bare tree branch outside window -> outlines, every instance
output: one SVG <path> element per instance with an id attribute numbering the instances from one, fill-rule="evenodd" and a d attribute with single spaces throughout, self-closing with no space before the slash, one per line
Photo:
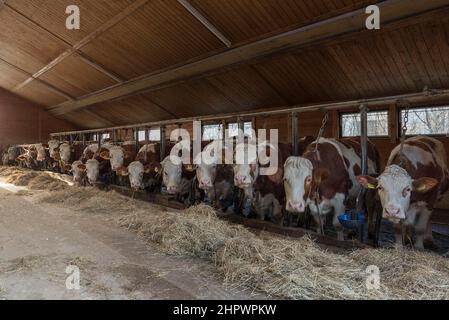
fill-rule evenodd
<path id="1" fill-rule="evenodd" d="M 388 111 L 376 111 L 374 112 L 369 112 L 367 116 L 368 124 L 368 136 L 374 137 L 377 136 L 388 136 Z M 350 113 L 348 114 L 342 114 L 340 120 L 341 118 L 341 129 L 342 137 L 351 137 L 360 136 L 361 129 L 360 128 L 360 113 Z"/>

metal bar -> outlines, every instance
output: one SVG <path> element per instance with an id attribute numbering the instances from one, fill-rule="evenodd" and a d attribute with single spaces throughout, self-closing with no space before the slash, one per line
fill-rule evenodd
<path id="1" fill-rule="evenodd" d="M 140 132 L 139 128 L 136 128 L 135 131 L 135 145 L 137 150 L 141 149 L 138 147 L 140 146 L 139 143 L 139 130 Z"/>
<path id="2" fill-rule="evenodd" d="M 367 118 L 368 108 L 364 103 L 360 108 L 360 117 L 361 139 L 361 167 L 362 175 L 366 175 L 368 172 L 368 155 L 367 146 L 368 142 L 367 123 Z"/>
<path id="3" fill-rule="evenodd" d="M 264 115 L 274 115 L 295 112 L 299 113 L 320 110 L 339 110 L 347 108 L 351 108 L 364 104 L 368 106 L 384 105 L 397 102 L 397 100 L 403 99 L 407 99 L 411 102 L 420 102 L 430 97 L 449 98 L 449 89 L 441 89 L 443 90 L 424 91 L 415 93 L 365 99 L 326 103 L 321 104 L 299 105 L 254 111 L 249 111 L 237 113 L 229 113 L 197 117 L 182 118 L 176 119 L 143 123 L 123 126 L 119 126 L 107 128 L 55 133 L 49 135 L 53 137 L 73 133 L 94 133 L 100 131 L 104 132 L 113 129 L 127 129 L 145 126 L 154 127 L 180 123 L 184 123 L 193 122 L 194 120 L 207 121 L 233 119 L 237 117 L 250 117 Z"/>
<path id="4" fill-rule="evenodd" d="M 292 146 L 293 156 L 299 156 L 298 136 L 298 119 L 297 112 L 292 112 L 291 117 L 291 140 Z"/>
<path id="5" fill-rule="evenodd" d="M 162 161 L 165 157 L 165 146 L 166 142 L 165 135 L 166 137 L 165 130 L 165 126 L 161 126 L 160 129 L 160 160 Z"/>

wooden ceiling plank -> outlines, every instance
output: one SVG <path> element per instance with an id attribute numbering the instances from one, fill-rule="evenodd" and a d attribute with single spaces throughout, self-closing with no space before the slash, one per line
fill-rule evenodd
<path id="1" fill-rule="evenodd" d="M 193 16 L 202 24 L 213 34 L 224 44 L 229 48 L 233 45 L 232 44 L 230 40 L 219 30 L 200 12 L 187 0 L 177 0 L 179 4 L 180 4 Z"/>
<path id="2" fill-rule="evenodd" d="M 63 103 L 52 108 L 52 114 L 63 114 L 97 103 L 113 99 L 122 96 L 145 91 L 162 84 L 188 79 L 215 70 L 221 69 L 244 62 L 250 61 L 289 49 L 332 38 L 344 34 L 364 30 L 366 15 L 364 9 L 360 9 L 342 15 L 261 40 L 212 56 L 208 58 L 155 74 L 144 76 L 104 90 L 88 95 L 73 102 Z M 388 0 L 378 4 L 382 12 L 383 25 L 414 16 L 449 5 L 449 0 L 437 0 L 430 2 L 414 1 L 412 5 L 409 0 Z"/>
<path id="3" fill-rule="evenodd" d="M 127 17 L 145 4 L 150 0 L 137 0 L 93 32 L 66 50 L 46 65 L 36 72 L 28 79 L 24 82 L 16 87 L 17 90 L 23 87 L 32 81 L 53 68 L 65 59 L 74 53 L 79 53 L 78 50 L 92 41 L 104 32 L 111 28 Z M 119 83 L 123 83 L 123 80 L 116 75 L 102 67 L 99 64 L 84 56 L 84 62 L 88 61 L 91 66 L 94 66 L 100 71 L 111 77 Z M 70 44 L 50 31 L 44 28 L 29 18 L 23 15 L 16 10 L 5 3 L 5 6 L 22 16 L 32 23 L 53 36 L 66 45 L 70 45 Z"/>

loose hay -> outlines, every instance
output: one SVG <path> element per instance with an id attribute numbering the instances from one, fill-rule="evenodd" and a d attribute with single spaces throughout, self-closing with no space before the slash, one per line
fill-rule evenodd
<path id="1" fill-rule="evenodd" d="M 191 256 L 205 258 L 213 262 L 228 284 L 246 286 L 275 297 L 291 299 L 449 299 L 449 261 L 432 253 L 404 250 L 366 249 L 344 254 L 331 253 L 321 248 L 309 238 L 295 239 L 274 238 L 262 239 L 241 226 L 230 224 L 219 219 L 211 208 L 202 205 L 186 209 L 183 213 L 149 214 L 132 214 L 118 219 L 121 225 L 137 232 L 141 237 L 159 244 L 164 251 L 170 254 Z M 367 267 L 373 265 L 380 268 L 380 290 L 369 290 L 366 285 L 368 276 Z"/>
<path id="2" fill-rule="evenodd" d="M 118 222 L 121 226 L 131 230 L 147 241 L 158 244 L 163 252 L 175 255 L 183 255 L 202 258 L 214 263 L 219 273 L 228 285 L 248 287 L 274 297 L 290 299 L 449 299 L 449 260 L 429 252 L 420 252 L 408 250 L 376 249 L 366 249 L 338 254 L 322 249 L 308 237 L 296 239 L 269 236 L 259 237 L 242 226 L 231 224 L 218 218 L 214 210 L 204 205 L 189 208 L 181 212 L 167 211 L 156 206 L 120 195 L 114 191 L 104 192 L 94 188 L 72 187 L 53 192 L 45 192 L 37 197 L 37 201 L 58 204 L 78 211 L 105 213 L 119 215 Z M 369 290 L 366 285 L 368 277 L 367 267 L 375 265 L 380 269 L 380 290 Z M 16 183 L 25 183 L 26 179 L 19 175 L 15 180 Z M 0 167 L 0 175 L 4 175 L 5 169 Z"/>
<path id="3" fill-rule="evenodd" d="M 5 182 L 13 184 L 17 186 L 24 186 L 30 189 L 35 190 L 46 190 L 50 191 L 63 189 L 68 187 L 69 183 L 61 175 L 35 171 L 25 169 L 21 169 L 12 167 L 0 167 L 0 176 L 6 177 Z"/>

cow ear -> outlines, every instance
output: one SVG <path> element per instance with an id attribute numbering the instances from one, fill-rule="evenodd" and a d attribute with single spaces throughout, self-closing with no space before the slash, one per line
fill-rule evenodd
<path id="1" fill-rule="evenodd" d="M 357 176 L 356 178 L 359 184 L 363 187 L 369 189 L 376 189 L 378 184 L 378 180 L 376 178 L 369 176 Z"/>
<path id="2" fill-rule="evenodd" d="M 413 191 L 421 193 L 425 193 L 429 191 L 437 185 L 438 185 L 438 180 L 434 179 L 435 178 L 424 177 L 423 178 L 417 179 L 412 182 Z"/>
<path id="3" fill-rule="evenodd" d="M 329 169 L 325 168 L 315 168 L 313 172 L 313 179 L 315 186 L 320 186 L 321 183 L 328 178 L 330 174 Z"/>
<path id="4" fill-rule="evenodd" d="M 66 171 L 71 171 L 72 170 L 72 166 L 70 165 L 65 165 L 64 168 Z"/>
<path id="5" fill-rule="evenodd" d="M 126 167 L 122 167 L 118 169 L 117 169 L 116 173 L 118 174 L 116 175 L 123 176 L 128 176 L 129 174 L 129 172 L 127 168 Z"/>
<path id="6" fill-rule="evenodd" d="M 112 159 L 110 158 L 110 154 L 108 150 L 107 150 L 105 151 L 100 152 L 99 156 L 103 159 L 108 160 Z"/>
<path id="7" fill-rule="evenodd" d="M 86 165 L 82 164 L 81 164 L 77 166 L 79 170 L 83 172 L 87 170 Z"/>

